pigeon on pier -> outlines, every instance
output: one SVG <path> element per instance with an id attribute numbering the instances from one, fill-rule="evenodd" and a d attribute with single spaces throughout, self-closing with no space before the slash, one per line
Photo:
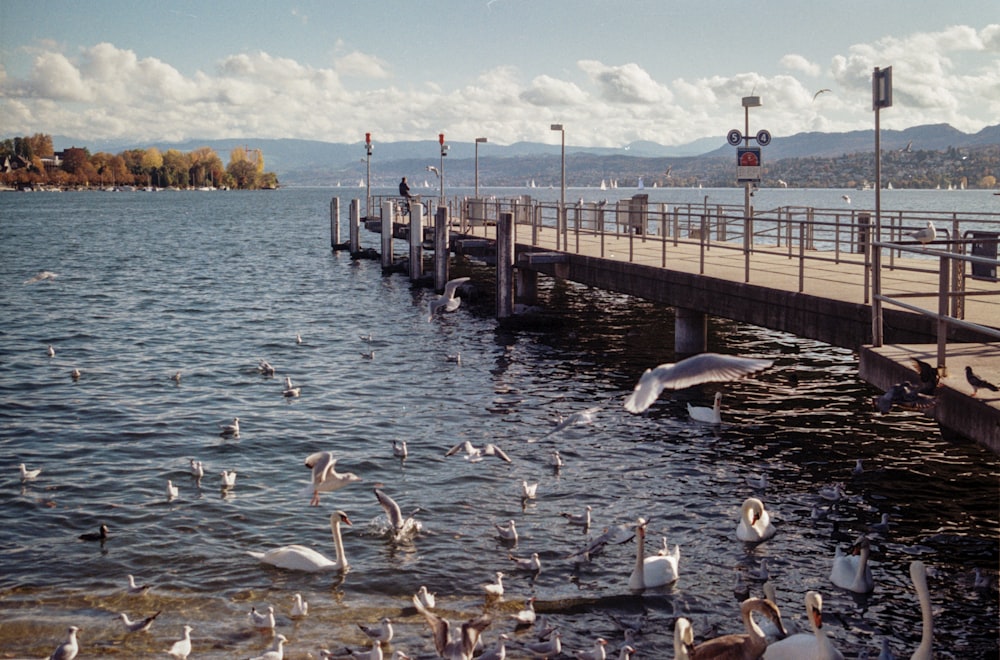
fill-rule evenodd
<path id="1" fill-rule="evenodd" d="M 971 366 L 967 365 L 965 368 L 966 378 L 968 382 L 973 388 L 972 396 L 975 397 L 979 389 L 986 389 L 995 392 L 1000 391 L 997 385 L 994 384 L 981 378 L 974 373 Z"/>

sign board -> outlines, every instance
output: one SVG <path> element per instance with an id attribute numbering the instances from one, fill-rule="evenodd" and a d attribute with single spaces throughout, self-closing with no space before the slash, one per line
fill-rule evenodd
<path id="1" fill-rule="evenodd" d="M 872 88 L 873 110 L 878 110 L 882 108 L 887 108 L 892 106 L 892 67 L 890 66 L 883 69 L 875 68 L 872 79 Z"/>
<path id="2" fill-rule="evenodd" d="M 761 149 L 758 147 L 739 147 L 737 150 L 737 174 L 738 182 L 742 183 L 751 182 L 760 182 L 761 178 Z"/>

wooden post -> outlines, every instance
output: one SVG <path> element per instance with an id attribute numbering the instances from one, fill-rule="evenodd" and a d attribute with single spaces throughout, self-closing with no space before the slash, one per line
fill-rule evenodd
<path id="1" fill-rule="evenodd" d="M 447 211 L 446 207 L 438 207 L 435 216 L 435 226 L 434 243 L 435 247 L 434 258 L 434 286 L 436 291 L 443 291 L 448 280 L 449 268 L 449 232 Z"/>
<path id="2" fill-rule="evenodd" d="M 409 262 L 409 276 L 411 281 L 416 281 L 422 277 L 422 269 L 423 249 L 422 247 L 423 235 L 424 208 L 423 204 L 411 203 L 410 208 Z"/>
<path id="3" fill-rule="evenodd" d="M 513 215 L 508 212 L 502 212 L 499 216 L 496 228 L 497 270 L 496 281 L 496 303 L 497 307 L 496 314 L 498 319 L 509 318 L 513 313 L 513 288 L 514 248 Z"/>
<path id="4" fill-rule="evenodd" d="M 349 231 L 350 253 L 355 254 L 360 252 L 360 199 L 353 199 L 350 205 L 349 218 Z"/>
<path id="5" fill-rule="evenodd" d="M 394 202 L 386 200 L 381 204 L 381 267 L 386 268 L 391 266 L 393 262 L 393 248 L 392 244 L 394 223 Z"/>
<path id="6" fill-rule="evenodd" d="M 336 249 L 340 244 L 339 200 L 339 197 L 332 197 L 330 203 L 330 220 L 331 242 L 331 248 Z"/>

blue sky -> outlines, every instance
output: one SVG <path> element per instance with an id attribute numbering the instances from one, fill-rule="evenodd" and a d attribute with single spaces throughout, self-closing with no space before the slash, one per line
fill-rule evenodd
<path id="1" fill-rule="evenodd" d="M 154 141 L 208 138 L 298 138 L 354 143 L 370 131 L 376 141 L 434 139 L 442 131 L 451 142 L 487 136 L 491 142 L 558 141 L 548 124 L 563 123 L 568 145 L 617 146 L 644 139 L 675 146 L 743 127 L 742 95 L 759 94 L 764 106 L 751 111 L 751 132 L 766 127 L 775 137 L 807 131 L 839 131 L 872 128 L 870 79 L 873 66 L 893 66 L 894 107 L 882 113 L 882 127 L 900 129 L 927 123 L 948 123 L 968 133 L 1000 122 L 1000 1 L 929 2 L 924 0 L 759 1 L 685 0 L 411 0 L 407 2 L 367 0 L 269 2 L 249 0 L 135 2 L 117 1 L 0 1 L 0 135 L 44 133 L 94 140 L 133 141 L 137 147 Z"/>

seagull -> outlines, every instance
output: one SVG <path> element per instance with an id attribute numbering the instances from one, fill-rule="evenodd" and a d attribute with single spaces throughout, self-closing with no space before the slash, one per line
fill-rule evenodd
<path id="1" fill-rule="evenodd" d="M 167 500 L 171 501 L 179 496 L 179 491 L 177 487 L 173 485 L 171 480 L 167 479 L 166 490 Z"/>
<path id="2" fill-rule="evenodd" d="M 924 245 L 932 242 L 936 239 L 937 231 L 932 221 L 928 220 L 926 226 L 919 230 L 906 234 L 910 237 Z"/>
<path id="3" fill-rule="evenodd" d="M 127 632 L 131 633 L 148 631 L 156 617 L 161 613 L 158 611 L 151 616 L 135 621 L 131 621 L 125 612 L 121 612 L 119 616 Z"/>
<path id="4" fill-rule="evenodd" d="M 506 575 L 502 572 L 498 570 L 495 574 L 496 578 L 496 582 L 487 584 L 483 586 L 485 592 L 488 598 L 490 597 L 497 598 L 502 597 L 504 593 L 504 588 L 502 583 L 502 579 Z"/>
<path id="5" fill-rule="evenodd" d="M 375 351 L 373 349 L 372 351 L 364 352 L 360 352 L 360 356 L 365 359 L 372 360 L 374 360 L 375 355 Z"/>
<path id="6" fill-rule="evenodd" d="M 234 470 L 230 471 L 224 470 L 221 473 L 221 486 L 223 490 L 228 490 L 235 487 L 237 472 Z"/>
<path id="7" fill-rule="evenodd" d="M 553 469 L 557 472 L 565 465 L 564 461 L 561 456 L 558 450 L 554 450 L 551 454 L 550 464 Z"/>
<path id="8" fill-rule="evenodd" d="M 446 361 L 454 363 L 461 365 L 462 361 L 460 352 L 454 354 L 447 354 L 445 357 Z"/>
<path id="9" fill-rule="evenodd" d="M 134 595 L 143 595 L 152 587 L 147 584 L 137 585 L 133 575 L 127 575 L 128 583 L 127 593 Z"/>
<path id="10" fill-rule="evenodd" d="M 101 541 L 102 544 L 109 536 L 109 528 L 104 523 L 100 527 L 98 532 L 88 532 L 80 535 L 78 538 L 86 541 Z"/>
<path id="11" fill-rule="evenodd" d="M 47 349 L 47 353 L 50 358 L 55 357 L 56 353 L 54 346 L 50 345 L 49 345 Z"/>
<path id="12" fill-rule="evenodd" d="M 298 344 L 302 344 L 303 340 L 300 334 L 296 332 L 295 339 L 296 343 Z"/>
<path id="13" fill-rule="evenodd" d="M 514 562 L 517 569 L 535 573 L 540 572 L 541 567 L 539 555 L 536 551 L 528 558 L 515 557 L 514 555 L 508 555 L 510 560 Z"/>
<path id="14" fill-rule="evenodd" d="M 848 194 L 844 194 L 840 197 L 848 204 L 851 204 L 851 198 Z"/>
<path id="15" fill-rule="evenodd" d="M 497 644 L 493 647 L 483 652 L 481 655 L 477 656 L 477 660 L 506 660 L 506 642 L 510 639 L 508 635 L 501 633 L 498 638 Z"/>
<path id="16" fill-rule="evenodd" d="M 59 645 L 49 657 L 49 660 L 72 660 L 77 656 L 79 649 L 77 638 L 77 634 L 80 628 L 76 626 L 70 626 L 67 630 L 67 636 L 66 641 Z"/>
<path id="17" fill-rule="evenodd" d="M 703 353 L 682 360 L 676 363 L 666 363 L 645 371 L 636 385 L 633 393 L 626 398 L 624 405 L 625 409 L 633 413 L 640 413 L 646 410 L 659 396 L 664 389 L 680 389 L 707 382 L 727 382 L 768 368 L 773 365 L 773 360 L 747 358 L 711 353 Z"/>
<path id="18" fill-rule="evenodd" d="M 287 398 L 297 397 L 300 395 L 301 387 L 297 387 L 293 386 L 291 378 L 287 375 L 285 378 L 285 387 L 283 391 L 283 396 Z"/>
<path id="19" fill-rule="evenodd" d="M 498 523 L 494 523 L 494 527 L 496 528 L 501 539 L 516 544 L 518 541 L 518 533 L 517 533 L 514 520 L 509 520 L 507 525 L 505 526 Z"/>
<path id="20" fill-rule="evenodd" d="M 438 168 L 432 165 L 427 165 L 426 168 L 427 171 L 432 172 L 437 176 L 439 177 L 440 175 Z"/>
<path id="21" fill-rule="evenodd" d="M 23 462 L 19 467 L 20 468 L 21 482 L 32 481 L 36 479 L 41 472 L 40 468 L 28 470 Z"/>
<path id="22" fill-rule="evenodd" d="M 447 312 L 452 312 L 458 309 L 461 304 L 461 298 L 455 296 L 458 287 L 471 279 L 468 277 L 460 277 L 449 281 L 446 283 L 443 294 L 429 302 L 428 307 L 429 311 L 428 322 L 432 321 L 435 313 L 440 309 Z"/>
<path id="23" fill-rule="evenodd" d="M 511 460 L 504 451 L 494 444 L 488 443 L 481 448 L 477 448 L 469 441 L 465 441 L 454 446 L 446 452 L 445 456 L 447 457 L 464 450 L 466 454 L 466 459 L 470 462 L 478 462 L 489 456 L 495 456 L 510 464 Z"/>
<path id="24" fill-rule="evenodd" d="M 488 615 L 481 615 L 463 622 L 458 630 L 453 631 L 451 623 L 426 609 L 415 595 L 412 600 L 416 608 L 425 618 L 432 632 L 436 650 L 441 658 L 445 660 L 471 660 L 482 633 L 490 624 L 492 620 Z"/>
<path id="25" fill-rule="evenodd" d="M 521 495 L 522 500 L 536 499 L 538 483 L 529 484 L 526 480 L 522 480 L 521 485 L 522 486 Z"/>
<path id="26" fill-rule="evenodd" d="M 221 431 L 220 435 L 224 437 L 231 437 L 238 438 L 240 434 L 239 425 L 239 417 L 234 417 L 231 424 L 224 425 L 220 425 Z"/>
<path id="27" fill-rule="evenodd" d="M 58 274 L 48 271 L 40 271 L 39 273 L 24 281 L 23 284 L 30 284 L 45 280 L 52 280 L 56 278 Z"/>
<path id="28" fill-rule="evenodd" d="M 534 623 L 536 619 L 536 613 L 534 609 L 534 604 L 536 597 L 532 596 L 527 601 L 523 609 L 514 614 L 510 615 L 515 621 L 517 626 L 528 626 Z"/>
<path id="29" fill-rule="evenodd" d="M 181 371 L 179 370 L 175 372 L 175 374 L 171 377 L 175 382 L 175 383 L 179 384 L 181 380 Z"/>
<path id="30" fill-rule="evenodd" d="M 374 641 L 380 643 L 387 643 L 391 641 L 394 635 L 391 618 L 385 617 L 380 620 L 379 626 L 366 626 L 359 623 L 358 626 L 364 634 Z M 414 600 L 418 600 L 415 595 Z"/>
<path id="31" fill-rule="evenodd" d="M 433 609 L 436 603 L 435 594 L 429 592 L 425 585 L 421 585 L 417 593 L 417 596 L 425 608 L 429 609 Z"/>
<path id="32" fill-rule="evenodd" d="M 291 617 L 305 617 L 308 613 L 308 603 L 302 597 L 300 593 L 296 593 L 293 597 L 293 602 L 291 612 Z"/>
<path id="33" fill-rule="evenodd" d="M 608 642 L 602 638 L 597 638 L 591 650 L 587 651 L 586 650 L 576 651 L 574 656 L 579 660 L 605 660 L 606 657 L 605 648 Z"/>
<path id="34" fill-rule="evenodd" d="M 767 474 L 763 472 L 760 476 L 746 475 L 745 478 L 746 483 L 751 487 L 758 490 L 766 490 L 768 483 Z"/>
<path id="35" fill-rule="evenodd" d="M 373 338 L 371 333 L 366 334 L 368 335 L 360 335 L 359 338 L 363 341 L 369 343 L 371 343 Z"/>
<path id="36" fill-rule="evenodd" d="M 543 435 L 540 439 L 550 436 L 574 425 L 590 424 L 594 422 L 597 414 L 602 408 L 602 406 L 594 406 L 581 411 L 575 412 L 565 418 L 560 417 L 558 424 L 554 428 Z"/>
<path id="37" fill-rule="evenodd" d="M 385 512 L 391 526 L 398 541 L 404 534 L 416 532 L 419 528 L 412 517 L 404 517 L 399 506 L 391 497 L 387 495 L 378 488 L 374 488 L 373 490 L 379 503 Z"/>
<path id="38" fill-rule="evenodd" d="M 199 481 L 204 475 L 204 469 L 202 461 L 191 458 L 190 461 L 190 470 L 192 475 L 195 479 Z"/>
<path id="39" fill-rule="evenodd" d="M 524 649 L 533 655 L 542 658 L 552 658 L 561 655 L 561 633 L 556 631 L 550 640 L 536 643 L 527 643 L 523 645 Z"/>
<path id="40" fill-rule="evenodd" d="M 249 659 L 251 660 L 283 660 L 283 645 L 289 640 L 283 635 L 278 633 L 275 637 L 270 649 L 261 655 Z"/>
<path id="41" fill-rule="evenodd" d="M 565 518 L 569 524 L 575 525 L 583 527 L 585 531 L 590 528 L 592 507 L 588 504 L 582 514 L 576 514 L 565 512 L 560 512 L 559 515 Z"/>
<path id="42" fill-rule="evenodd" d="M 77 381 L 79 380 L 82 374 L 80 370 L 78 368 L 74 368 L 70 373 L 72 380 Z"/>
<path id="43" fill-rule="evenodd" d="M 258 612 L 255 607 L 252 607 L 248 615 L 254 627 L 261 628 L 274 629 L 275 625 L 274 606 L 268 606 L 266 613 Z"/>
<path id="44" fill-rule="evenodd" d="M 353 482 L 361 481 L 363 479 L 352 473 L 338 473 L 335 469 L 336 460 L 331 451 L 313 453 L 305 459 L 305 466 L 312 469 L 312 481 L 307 490 L 312 492 L 311 506 L 319 506 L 320 492 L 331 492 L 339 489 Z"/>
<path id="45" fill-rule="evenodd" d="M 404 459 L 408 457 L 408 450 L 406 441 L 404 440 L 399 441 L 393 440 L 393 454 L 396 458 Z"/>
<path id="46" fill-rule="evenodd" d="M 260 359 L 258 365 L 258 370 L 262 375 L 270 377 L 275 375 L 275 369 L 266 359 Z"/>
<path id="47" fill-rule="evenodd" d="M 975 397 L 980 388 L 996 392 L 1000 389 L 998 386 L 977 376 L 973 371 L 971 365 L 966 365 L 965 370 L 967 382 L 973 387 L 972 397 Z"/>
<path id="48" fill-rule="evenodd" d="M 182 639 L 175 641 L 171 647 L 167 652 L 170 655 L 179 660 L 186 660 L 191 651 L 191 641 L 190 634 L 193 629 L 190 625 L 184 625 L 184 635 Z"/>
<path id="49" fill-rule="evenodd" d="M 813 98 L 812 100 L 815 101 L 818 96 L 824 93 L 831 93 L 832 91 L 833 90 L 827 88 L 823 88 L 814 93 Z"/>
<path id="50" fill-rule="evenodd" d="M 818 492 L 819 497 L 827 501 L 831 501 L 835 502 L 843 499 L 846 495 L 842 484 L 838 482 L 831 485 L 822 487 Z"/>
<path id="51" fill-rule="evenodd" d="M 590 561 L 591 558 L 601 553 L 608 544 L 621 544 L 630 541 L 635 535 L 635 524 L 628 525 L 621 524 L 606 529 L 601 535 L 591 541 L 581 550 L 566 556 L 565 559 L 571 559 L 577 557 L 583 557 L 585 561 Z"/>

